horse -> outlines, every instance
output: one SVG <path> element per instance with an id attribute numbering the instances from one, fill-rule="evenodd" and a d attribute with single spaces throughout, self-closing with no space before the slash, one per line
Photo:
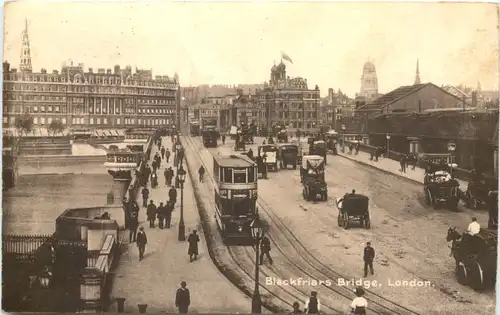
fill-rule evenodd
<path id="1" fill-rule="evenodd" d="M 454 256 L 457 266 L 459 260 L 457 250 L 459 247 L 460 242 L 462 238 L 462 236 L 456 229 L 456 227 L 449 227 L 448 231 L 447 232 L 446 241 L 448 242 L 452 242 L 450 249 L 450 256 Z"/>

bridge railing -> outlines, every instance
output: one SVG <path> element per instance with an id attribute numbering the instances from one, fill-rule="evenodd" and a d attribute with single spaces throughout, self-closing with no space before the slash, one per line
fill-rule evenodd
<path id="1" fill-rule="evenodd" d="M 471 171 L 457 167 L 453 167 L 453 173 L 456 178 L 467 181 L 471 179 Z M 382 152 L 385 157 L 399 162 L 403 154 L 403 153 L 395 151 L 389 150 L 389 153 L 387 157 L 387 151 Z M 359 150 L 366 153 L 371 153 L 375 152 L 376 147 L 367 144 L 359 143 Z M 420 158 L 420 154 L 417 157 L 417 163 L 416 165 L 420 168 L 426 168 L 426 161 Z M 346 139 L 345 143 L 347 151 L 349 144 L 355 145 L 356 143 L 352 141 L 347 141 Z"/>
<path id="2" fill-rule="evenodd" d="M 83 311 L 105 311 L 108 307 L 110 303 L 109 297 L 115 274 L 113 272 L 117 267 L 120 254 L 120 249 L 121 241 L 113 235 L 107 235 L 103 245 L 95 262 L 95 265 L 84 268 L 81 273 L 80 290 L 80 298 L 81 304 L 80 309 Z"/>

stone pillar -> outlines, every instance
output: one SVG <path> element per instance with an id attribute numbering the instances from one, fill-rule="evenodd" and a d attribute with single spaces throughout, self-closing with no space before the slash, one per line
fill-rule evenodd
<path id="1" fill-rule="evenodd" d="M 108 173 L 113 177 L 113 181 L 112 192 L 114 198 L 113 201 L 113 205 L 122 206 L 122 201 L 128 190 L 132 179 L 132 170 L 108 170 Z"/>
<path id="2" fill-rule="evenodd" d="M 420 151 L 420 139 L 417 137 L 407 137 L 407 139 L 409 142 L 409 153 L 414 154 L 412 153 L 418 154 Z"/>

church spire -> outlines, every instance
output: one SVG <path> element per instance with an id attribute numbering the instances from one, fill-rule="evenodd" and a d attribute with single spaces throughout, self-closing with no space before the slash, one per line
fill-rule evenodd
<path id="1" fill-rule="evenodd" d="M 20 60 L 20 71 L 32 72 L 31 56 L 30 51 L 30 46 L 28 34 L 28 22 L 26 18 L 25 20 L 25 28 L 23 31 L 22 38 L 22 42 Z"/>
<path id="2" fill-rule="evenodd" d="M 414 85 L 421 84 L 420 78 L 419 67 L 419 61 L 417 58 L 416 72 L 415 81 Z"/>

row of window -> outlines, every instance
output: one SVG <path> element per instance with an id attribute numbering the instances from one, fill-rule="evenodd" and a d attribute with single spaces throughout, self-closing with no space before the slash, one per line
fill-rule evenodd
<path id="1" fill-rule="evenodd" d="M 170 124 L 171 120 L 169 119 L 160 119 L 124 118 L 123 120 L 120 118 L 111 119 L 115 125 L 121 125 L 122 123 L 126 125 L 135 125 L 137 120 L 137 124 L 142 125 L 149 125 L 153 126 L 158 125 L 163 125 Z M 33 117 L 33 124 L 38 125 L 49 125 L 54 121 L 59 120 L 64 125 L 66 125 L 67 121 L 66 117 L 59 118 L 55 117 L 45 117 Z M 100 125 L 102 124 L 107 125 L 109 120 L 106 117 L 102 118 L 92 118 L 88 118 L 88 124 L 93 125 Z M 71 121 L 73 125 L 87 125 L 87 120 L 83 117 L 73 117 Z M 15 121 L 15 117 L 7 117 L 3 116 L 3 124 L 9 124 L 14 127 Z"/>
<path id="2" fill-rule="evenodd" d="M 69 79 L 67 74 L 58 75 L 50 74 L 37 74 L 24 76 L 16 73 L 17 74 L 8 74 L 4 76 L 4 80 L 15 81 L 40 82 L 66 83 L 67 82 L 92 84 L 115 85 L 119 85 L 123 84 L 131 86 L 161 87 L 168 87 L 176 83 L 174 81 L 166 82 L 135 80 L 130 77 L 122 81 L 120 77 L 116 76 L 106 77 L 108 76 L 98 76 L 88 75 L 84 77 L 78 74 L 74 76 L 73 80 Z"/>
<path id="3" fill-rule="evenodd" d="M 172 89 L 168 90 L 160 89 L 134 88 L 112 87 L 103 87 L 83 86 L 61 85 L 39 84 L 32 84 L 10 83 L 4 83 L 4 89 L 8 91 L 27 91 L 50 92 L 60 92 L 64 93 L 68 92 L 106 94 L 136 94 L 143 95 L 164 96 L 175 97 L 177 92 Z"/>

